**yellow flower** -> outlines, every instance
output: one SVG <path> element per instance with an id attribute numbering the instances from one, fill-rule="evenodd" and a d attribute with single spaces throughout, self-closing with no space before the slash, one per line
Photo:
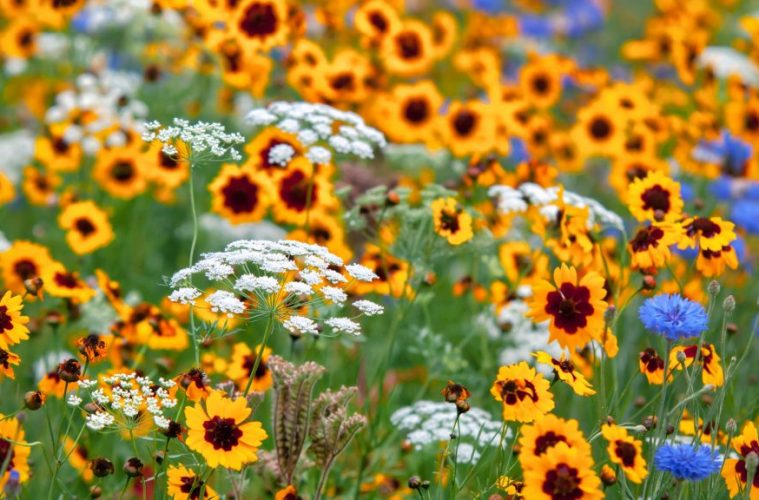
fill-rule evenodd
<path id="1" fill-rule="evenodd" d="M 571 360 L 567 359 L 563 352 L 560 359 L 556 359 L 546 352 L 542 351 L 533 353 L 538 363 L 547 364 L 553 367 L 554 372 L 558 378 L 569 385 L 577 395 L 584 396 L 590 396 L 596 393 L 596 392 L 582 374 L 576 371 L 574 365 Z"/>
<path id="2" fill-rule="evenodd" d="M 202 456 L 210 467 L 225 467 L 239 471 L 243 465 L 257 461 L 257 449 L 268 436 L 260 422 L 245 422 L 252 412 L 245 398 L 229 399 L 220 392 L 214 391 L 205 401 L 205 409 L 201 401 L 184 410 L 188 429 L 187 443 L 188 447 Z"/>
<path id="3" fill-rule="evenodd" d="M 24 443 L 25 437 L 25 433 L 18 419 L 13 417 L 0 414 L 0 458 L 5 462 L 10 454 L 10 462 L 13 466 L 8 466 L 0 480 L 0 488 L 4 487 L 13 471 L 19 475 L 19 482 L 23 484 L 30 478 L 30 470 L 28 460 L 32 448 Z"/>
<path id="4" fill-rule="evenodd" d="M 637 269 L 648 270 L 652 268 L 659 268 L 664 267 L 671 257 L 669 247 L 674 244 L 678 243 L 681 239 L 682 231 L 681 226 L 674 224 L 653 223 L 640 228 L 630 242 L 629 246 L 629 250 L 632 255 L 632 268 Z"/>
<path id="5" fill-rule="evenodd" d="M 79 277 L 77 273 L 67 271 L 65 267 L 59 262 L 54 262 L 46 267 L 43 271 L 44 290 L 52 296 L 71 300 L 78 303 L 83 303 L 88 301 L 93 298 L 96 294 L 95 290 L 90 287 L 83 281 Z"/>
<path id="6" fill-rule="evenodd" d="M 576 448 L 570 448 L 566 443 L 560 442 L 543 454 L 526 458 L 522 462 L 524 485 L 522 492 L 524 498 L 532 500 L 551 500 L 559 498 L 571 498 L 577 500 L 599 500 L 605 497 L 600 488 L 601 482 L 593 470 L 593 461 L 591 456 Z"/>
<path id="7" fill-rule="evenodd" d="M 0 379 L 2 379 L 1 374 L 14 380 L 15 376 L 13 366 L 18 366 L 21 360 L 19 356 L 11 352 L 4 349 L 0 348 Z"/>
<path id="8" fill-rule="evenodd" d="M 530 422 L 539 418 L 551 411 L 554 407 L 553 395 L 549 390 L 550 384 L 543 376 L 523 361 L 518 364 L 501 367 L 490 391 L 496 400 L 502 402 L 502 409 L 503 419 L 507 421 Z"/>
<path id="9" fill-rule="evenodd" d="M 732 441 L 733 450 L 738 453 L 739 458 L 729 458 L 725 460 L 721 473 L 724 479 L 731 498 L 736 496 L 747 489 L 748 476 L 747 457 L 750 453 L 759 454 L 759 437 L 757 433 L 757 428 L 753 422 L 748 421 L 744 426 L 741 434 L 735 437 Z M 756 479 L 759 475 L 755 473 L 754 480 L 748 489 L 750 500 L 755 500 L 759 499 L 759 480 Z"/>
<path id="10" fill-rule="evenodd" d="M 454 198 L 440 198 L 432 202 L 431 206 L 433 214 L 434 225 L 436 233 L 441 236 L 446 238 L 451 245 L 459 245 L 468 241 L 473 238 L 472 225 L 472 217 L 457 202 Z"/>
<path id="11" fill-rule="evenodd" d="M 114 239 L 113 231 L 106 212 L 98 207 L 94 202 L 89 200 L 67 204 L 59 216 L 58 222 L 62 229 L 67 230 L 66 241 L 74 252 L 79 255 L 87 254 L 106 246 Z"/>
<path id="12" fill-rule="evenodd" d="M 602 434 L 609 444 L 607 450 L 611 461 L 616 464 L 620 465 L 626 476 L 629 480 L 635 483 L 641 483 L 648 474 L 646 462 L 643 456 L 642 447 L 642 443 L 630 436 L 627 431 L 623 428 L 613 424 L 604 424 L 601 429 Z"/>
<path id="13" fill-rule="evenodd" d="M 261 346 L 257 345 L 252 349 L 243 342 L 238 342 L 233 347 L 232 359 L 227 371 L 227 375 L 231 380 L 235 381 L 239 388 L 244 389 L 246 386 L 258 356 Z M 264 392 L 272 386 L 273 381 L 271 373 L 267 365 L 268 358 L 272 351 L 267 347 L 264 350 L 251 386 L 251 390 L 259 392 Z"/>
<path id="14" fill-rule="evenodd" d="M 29 330 L 26 325 L 29 321 L 28 317 L 22 315 L 23 303 L 21 296 L 14 296 L 9 290 L 0 299 L 0 348 L 6 350 L 11 346 L 29 338 Z"/>
<path id="15" fill-rule="evenodd" d="M 209 184 L 208 188 L 212 195 L 212 210 L 234 224 L 245 222 L 254 222 L 262 219 L 266 213 L 271 203 L 268 188 L 269 181 L 265 175 L 260 172 L 255 172 L 248 168 L 238 166 L 231 164 L 224 164 L 216 178 Z"/>
<path id="16" fill-rule="evenodd" d="M 14 200 L 16 195 L 16 191 L 14 185 L 6 175 L 2 172 L 0 172 L 0 206 L 8 203 Z"/>
<path id="17" fill-rule="evenodd" d="M 698 364 L 702 365 L 701 375 L 703 384 L 711 384 L 717 387 L 724 385 L 724 376 L 719 357 L 713 344 L 703 343 L 699 354 L 698 345 L 676 346 L 670 351 L 670 366 L 672 369 L 681 370 L 692 365 L 698 356 Z M 685 356 L 685 360 L 682 364 L 677 360 L 677 356 L 681 351 Z"/>
<path id="18" fill-rule="evenodd" d="M 639 221 L 674 221 L 681 218 L 683 207 L 680 184 L 659 171 L 651 171 L 643 179 L 637 179 L 630 184 L 627 199 L 627 204 L 632 215 Z"/>
<path id="19" fill-rule="evenodd" d="M 565 420 L 549 413 L 543 418 L 521 428 L 519 441 L 520 451 L 520 461 L 524 463 L 535 457 L 539 457 L 560 443 L 564 443 L 570 448 L 576 449 L 581 455 L 591 456 L 591 448 L 580 429 L 577 421 L 573 419 Z"/>
<path id="20" fill-rule="evenodd" d="M 9 248 L 0 254 L 0 268 L 2 268 L 2 277 L 5 287 L 15 293 L 25 293 L 26 291 L 24 284 L 24 280 L 41 277 L 45 268 L 52 264 L 53 260 L 48 249 L 41 245 L 27 241 L 17 240 Z"/>
<path id="21" fill-rule="evenodd" d="M 167 471 L 168 481 L 168 495 L 179 500 L 194 499 L 212 499 L 219 498 L 217 493 L 208 485 L 204 483 L 198 475 L 193 471 L 180 464 L 175 466 L 170 466 Z M 199 496 L 203 490 L 203 497 Z"/>

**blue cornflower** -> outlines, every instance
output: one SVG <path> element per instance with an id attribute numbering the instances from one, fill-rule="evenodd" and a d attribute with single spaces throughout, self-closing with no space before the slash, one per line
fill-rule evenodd
<path id="1" fill-rule="evenodd" d="M 752 234 L 759 234 L 759 201 L 755 200 L 746 199 L 735 202 L 731 211 L 731 219 L 739 226 L 743 228 L 748 232 Z"/>
<path id="2" fill-rule="evenodd" d="M 665 444 L 656 450 L 654 461 L 658 470 L 671 473 L 675 478 L 693 481 L 700 481 L 719 471 L 721 464 L 721 459 L 713 454 L 709 446 L 705 445 L 695 448 L 691 445 L 685 444 L 675 445 Z"/>
<path id="3" fill-rule="evenodd" d="M 671 340 L 698 336 L 708 328 L 708 317 L 702 305 L 676 294 L 663 294 L 647 299 L 639 309 L 639 317 L 646 328 Z"/>

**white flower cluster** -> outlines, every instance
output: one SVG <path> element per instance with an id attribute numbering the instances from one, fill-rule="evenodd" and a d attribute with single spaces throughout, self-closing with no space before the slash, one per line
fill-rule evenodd
<path id="1" fill-rule="evenodd" d="M 300 102 L 280 102 L 271 103 L 268 107 L 255 109 L 248 113 L 246 121 L 255 126 L 274 126 L 287 133 L 293 134 L 306 149 L 305 156 L 314 164 L 326 164 L 331 162 L 333 151 L 343 155 L 353 155 L 363 159 L 374 158 L 374 147 L 383 148 L 386 144 L 385 136 L 379 131 L 367 125 L 361 117 L 354 113 L 339 110 L 325 104 L 315 104 Z M 277 146 L 270 151 L 270 160 L 276 164 L 286 164 L 292 156 L 293 151 L 281 149 Z"/>
<path id="2" fill-rule="evenodd" d="M 0 172 L 4 173 L 14 184 L 18 183 L 22 176 L 22 171 L 23 167 L 30 163 L 34 154 L 35 142 L 34 135 L 30 132 L 26 130 L 20 130 L 5 134 L 0 135 L 0 158 L 4 158 L 0 167 Z"/>
<path id="3" fill-rule="evenodd" d="M 346 290 L 354 280 L 368 282 L 378 278 L 373 271 L 359 264 L 344 265 L 343 260 L 322 246 L 289 240 L 239 240 L 227 245 L 224 251 L 203 254 L 201 259 L 192 266 L 176 272 L 169 283 L 173 290 L 169 296 L 171 301 L 194 305 L 202 292 L 191 283 L 194 275 L 203 275 L 216 289 L 204 298 L 212 311 L 232 315 L 240 315 L 247 312 L 249 317 L 254 318 L 274 313 L 277 318 L 283 318 L 282 326 L 292 333 L 318 335 L 320 331 L 320 322 L 338 334 L 361 335 L 361 326 L 352 318 L 330 316 L 328 308 L 342 308 L 349 300 Z M 383 306 L 367 300 L 356 300 L 352 305 L 362 314 L 369 316 L 383 314 Z M 312 315 L 316 308 L 324 309 Z"/>
<path id="4" fill-rule="evenodd" d="M 420 449 L 431 443 L 437 443 L 450 440 L 454 422 L 457 414 L 456 406 L 450 403 L 421 400 L 410 406 L 403 407 L 394 412 L 390 418 L 392 424 L 398 429 L 405 432 L 407 440 L 416 448 Z M 492 446 L 498 446 L 500 441 L 502 424 L 501 420 L 495 420 L 486 411 L 476 408 L 472 408 L 467 412 L 462 414 L 456 429 L 457 443 L 459 450 L 456 459 L 459 463 L 469 463 L 476 462 L 480 455 L 480 451 Z M 508 428 L 503 440 L 511 438 L 511 433 Z"/>
<path id="5" fill-rule="evenodd" d="M 207 122 L 199 121 L 191 124 L 187 119 L 174 118 L 171 126 L 163 126 L 157 121 L 151 121 L 144 125 L 145 131 L 142 135 L 143 140 L 147 142 L 160 141 L 163 145 L 162 151 L 170 156 L 174 156 L 186 153 L 196 157 L 211 156 L 224 159 L 228 158 L 237 161 L 241 160 L 241 154 L 233 147 L 246 141 L 241 134 L 235 132 L 229 133 L 222 124 L 214 122 Z M 190 151 L 184 151 L 180 152 L 176 145 L 180 142 L 187 146 Z"/>
<path id="6" fill-rule="evenodd" d="M 170 421 L 163 414 L 163 409 L 176 407 L 177 400 L 171 396 L 169 390 L 177 384 L 173 381 L 160 378 L 156 385 L 150 378 L 133 373 L 120 373 L 104 378 L 103 382 L 109 387 L 97 387 L 97 382 L 93 380 L 85 380 L 79 383 L 82 389 L 90 391 L 89 395 L 92 401 L 99 407 L 99 411 L 86 415 L 86 425 L 93 430 L 101 430 L 111 425 L 120 423 L 129 429 L 145 412 L 152 416 L 156 425 L 162 428 L 168 427 Z M 78 403 L 73 403 L 70 396 L 69 404 L 78 405 L 82 400 L 77 395 Z"/>
<path id="7" fill-rule="evenodd" d="M 141 81 L 139 75 L 112 71 L 104 71 L 98 74 L 86 73 L 77 76 L 75 88 L 63 91 L 56 96 L 55 102 L 46 112 L 45 120 L 48 125 L 66 123 L 62 138 L 69 144 L 79 143 L 86 154 L 95 155 L 103 146 L 116 147 L 126 144 L 127 137 L 124 131 L 140 131 L 148 109 L 146 105 L 134 97 Z M 69 123 L 69 119 L 80 114 L 85 114 L 94 117 L 83 122 Z"/>
<path id="8" fill-rule="evenodd" d="M 503 185 L 492 186 L 489 190 L 489 196 L 497 198 L 498 209 L 505 214 L 525 212 L 530 205 L 540 207 L 541 214 L 548 219 L 555 218 L 558 207 L 555 203 L 559 200 L 559 187 L 544 188 L 534 183 L 527 182 L 520 185 L 516 188 Z M 569 205 L 581 208 L 587 207 L 589 211 L 588 223 L 589 228 L 598 223 L 604 226 L 612 227 L 620 230 L 624 230 L 623 220 L 615 213 L 607 209 L 596 200 L 582 196 L 573 192 L 565 190 L 563 194 L 564 202 Z"/>

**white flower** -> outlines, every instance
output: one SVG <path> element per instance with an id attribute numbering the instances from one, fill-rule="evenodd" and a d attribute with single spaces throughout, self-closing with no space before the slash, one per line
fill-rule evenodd
<path id="1" fill-rule="evenodd" d="M 202 294 L 198 289 L 191 287 L 183 287 L 173 291 L 169 296 L 169 298 L 172 302 L 184 304 L 194 304 L 196 299 Z"/>
<path id="2" fill-rule="evenodd" d="M 291 145 L 282 143 L 284 144 L 278 144 L 273 147 L 269 150 L 269 162 L 276 165 L 282 166 L 286 166 L 293 157 L 295 155 L 295 151 Z"/>
<path id="3" fill-rule="evenodd" d="M 241 155 L 234 146 L 245 142 L 244 137 L 238 133 L 226 131 L 225 127 L 220 123 L 199 121 L 194 123 L 178 118 L 174 118 L 170 126 L 156 128 L 156 122 L 151 122 L 150 130 L 143 134 L 143 139 L 147 142 L 158 141 L 164 144 L 163 150 L 166 154 L 173 155 L 179 153 L 176 144 L 180 142 L 189 147 L 189 151 L 181 150 L 189 155 L 188 159 L 196 160 L 203 157 L 229 158 L 236 161 L 241 159 Z"/>
<path id="4" fill-rule="evenodd" d="M 296 295 L 309 295 L 313 293 L 313 290 L 310 285 L 304 282 L 296 281 L 291 281 L 286 284 L 284 288 L 285 292 Z"/>
<path id="5" fill-rule="evenodd" d="M 339 318 L 330 318 L 325 321 L 325 323 L 339 333 L 345 333 L 357 336 L 361 334 L 361 328 L 359 324 L 352 320 L 348 318 Z"/>
<path id="6" fill-rule="evenodd" d="M 347 300 L 347 294 L 341 289 L 333 286 L 325 285 L 320 290 L 324 297 L 330 301 L 335 303 L 342 304 Z"/>
<path id="7" fill-rule="evenodd" d="M 314 164 L 321 165 L 325 165 L 330 163 L 332 155 L 331 155 L 330 151 L 325 148 L 316 146 L 310 148 L 306 154 L 305 153 L 306 158 Z"/>
<path id="8" fill-rule="evenodd" d="M 258 276 L 251 274 L 247 274 L 238 278 L 234 286 L 235 289 L 243 292 L 246 291 L 251 291 L 260 290 L 269 294 L 274 293 L 280 289 L 280 281 L 270 276 Z"/>
<path id="9" fill-rule="evenodd" d="M 379 276 L 367 267 L 360 264 L 350 264 L 346 266 L 347 273 L 352 277 L 360 281 L 370 282 L 374 280 L 379 278 Z"/>
<path id="10" fill-rule="evenodd" d="M 381 314 L 384 312 L 384 307 L 380 305 L 368 300 L 360 300 L 353 302 L 353 306 L 360 310 L 364 314 L 368 316 L 373 316 Z"/>
<path id="11" fill-rule="evenodd" d="M 75 393 L 71 393 L 67 399 L 67 404 L 71 406 L 77 406 L 81 404 L 82 402 L 82 398 L 81 398 Z"/>
<path id="12" fill-rule="evenodd" d="M 224 290 L 217 290 L 204 299 L 210 305 L 213 312 L 218 312 L 227 313 L 230 317 L 234 314 L 242 314 L 245 310 L 245 304 L 232 293 Z"/>
<path id="13" fill-rule="evenodd" d="M 85 418 L 86 424 L 90 429 L 98 431 L 104 429 L 104 428 L 113 424 L 115 420 L 113 416 L 105 412 L 100 411 L 87 415 Z"/>
<path id="14" fill-rule="evenodd" d="M 154 421 L 157 427 L 164 429 L 168 429 L 168 428 L 170 424 L 171 420 L 161 415 L 154 415 Z"/>
<path id="15" fill-rule="evenodd" d="M 312 319 L 302 316 L 290 316 L 283 324 L 284 328 L 285 328 L 292 333 L 298 335 L 307 334 L 318 335 L 318 325 Z"/>

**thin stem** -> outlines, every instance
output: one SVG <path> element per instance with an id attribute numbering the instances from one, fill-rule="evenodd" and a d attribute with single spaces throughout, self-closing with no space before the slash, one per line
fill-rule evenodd
<path id="1" fill-rule="evenodd" d="M 268 317 L 267 323 L 263 339 L 258 351 L 254 364 L 251 370 L 250 375 L 243 394 L 245 397 L 249 394 L 252 384 L 261 362 L 264 350 L 267 344 L 269 338 L 273 330 L 274 322 L 274 315 L 272 312 Z"/>
<path id="2" fill-rule="evenodd" d="M 314 500 L 320 500 L 329 475 L 329 472 L 332 466 L 335 457 L 333 456 L 325 465 L 321 473 L 319 481 L 315 493 Z"/>

